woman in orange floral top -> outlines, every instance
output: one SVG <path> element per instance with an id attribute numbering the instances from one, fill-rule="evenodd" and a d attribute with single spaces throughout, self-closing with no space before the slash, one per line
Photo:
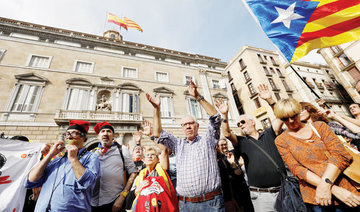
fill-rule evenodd
<path id="1" fill-rule="evenodd" d="M 342 143 L 324 122 L 314 122 L 313 125 L 320 135 L 321 139 L 314 133 L 310 125 L 301 123 L 299 115 L 302 107 L 295 99 L 290 98 L 282 100 L 275 105 L 274 110 L 275 115 L 287 125 L 288 129 L 276 138 L 276 144 L 280 154 L 294 176 L 298 177 L 302 196 L 305 203 L 312 208 L 313 211 L 345 211 L 358 210 L 360 203 L 360 192 L 340 173 L 352 162 L 352 157 L 345 149 Z M 326 156 L 325 152 L 330 152 L 330 157 Z"/>

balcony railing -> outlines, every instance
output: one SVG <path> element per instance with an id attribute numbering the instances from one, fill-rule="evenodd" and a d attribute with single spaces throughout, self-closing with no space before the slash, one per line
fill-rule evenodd
<path id="1" fill-rule="evenodd" d="M 116 112 L 84 111 L 63 110 L 59 110 L 56 112 L 55 119 L 56 121 L 74 119 L 80 120 L 95 121 L 109 121 L 128 122 L 126 121 L 135 122 L 141 122 L 142 120 L 142 115 L 139 113 L 132 113 Z"/>

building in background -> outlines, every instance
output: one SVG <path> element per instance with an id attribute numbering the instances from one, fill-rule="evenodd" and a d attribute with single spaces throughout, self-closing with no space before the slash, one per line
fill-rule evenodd
<path id="1" fill-rule="evenodd" d="M 88 140 L 86 146 L 96 145 L 97 141 L 95 133 L 92 128 L 96 122 L 106 121 L 112 124 L 118 134 L 117 140 L 124 144 L 132 144 L 132 134 L 139 129 L 144 119 L 153 120 L 153 107 L 146 100 L 145 93 L 161 95 L 161 117 L 164 128 L 172 131 L 176 136 L 184 136 L 180 126 L 181 118 L 186 114 L 193 114 L 200 122 L 200 131 L 204 131 L 207 120 L 207 115 L 197 102 L 187 93 L 187 85 L 192 78 L 207 101 L 214 103 L 215 98 L 227 98 L 226 81 L 223 74 L 226 63 L 216 58 L 146 45 L 124 41 L 118 32 L 110 30 L 102 36 L 94 35 L 3 18 L 0 18 L 0 129 L 6 136 L 23 135 L 36 142 L 54 142 L 66 130 L 69 120 L 74 119 L 86 120 L 91 123 Z M 237 117 L 237 110 L 230 110 L 231 117 Z"/>
<path id="2" fill-rule="evenodd" d="M 337 46 L 333 46 L 329 48 L 323 48 L 318 51 L 323 57 L 327 63 L 333 71 L 336 78 L 338 82 L 342 85 L 353 101 L 359 103 L 360 101 L 360 96 L 358 92 L 356 92 L 355 87 L 356 82 L 360 80 L 360 40 L 348 43 Z"/>
<path id="3" fill-rule="evenodd" d="M 259 97 L 257 89 L 258 85 L 264 83 L 268 85 L 273 95 L 274 100 L 279 100 L 283 98 L 293 97 L 299 99 L 300 97 L 297 93 L 293 84 L 286 75 L 285 67 L 280 62 L 279 55 L 275 52 L 248 46 L 244 46 L 229 62 L 225 69 L 225 73 L 227 73 L 230 88 L 228 89 L 229 95 L 233 96 L 231 103 L 232 108 L 236 108 L 239 114 L 244 114 L 253 115 L 256 119 L 256 124 L 257 128 L 268 128 L 275 117 L 270 106 L 263 100 Z"/>
<path id="4" fill-rule="evenodd" d="M 343 88 L 336 80 L 332 70 L 327 65 L 313 64 L 305 62 L 297 62 L 290 64 L 296 71 L 317 94 L 326 101 L 329 106 L 335 111 L 342 114 L 346 115 L 350 115 L 348 110 L 348 106 L 351 102 L 346 92 Z M 299 77 L 287 63 L 286 68 L 287 75 L 294 84 L 298 94 L 300 95 L 300 100 L 314 104 L 315 106 L 319 106 L 316 103 L 318 99 L 311 91 L 308 87 Z M 345 93 L 345 96 L 341 95 Z"/>

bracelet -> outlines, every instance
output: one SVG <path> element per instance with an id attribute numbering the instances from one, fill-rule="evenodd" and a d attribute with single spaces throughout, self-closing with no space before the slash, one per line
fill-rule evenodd
<path id="1" fill-rule="evenodd" d="M 222 122 L 227 123 L 229 121 L 227 119 L 223 119 Z"/>
<path id="2" fill-rule="evenodd" d="M 129 192 L 124 190 L 124 192 L 123 190 L 120 194 L 121 196 L 126 197 Z"/>
<path id="3" fill-rule="evenodd" d="M 197 99 L 195 100 L 198 102 L 199 102 L 204 99 L 204 97 L 200 95 L 201 96 Z"/>
<path id="4" fill-rule="evenodd" d="M 273 103 L 269 104 L 270 106 L 274 106 L 276 104 L 275 100 Z"/>
<path id="5" fill-rule="evenodd" d="M 155 136 L 151 136 L 150 138 L 153 142 L 155 140 Z"/>

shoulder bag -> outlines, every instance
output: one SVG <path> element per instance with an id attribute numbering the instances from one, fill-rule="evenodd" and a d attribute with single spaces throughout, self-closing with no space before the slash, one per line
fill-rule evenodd
<path id="1" fill-rule="evenodd" d="M 273 160 L 269 154 L 253 141 L 250 140 L 252 139 L 246 139 L 249 141 L 256 147 L 261 151 L 263 152 L 265 156 L 269 159 L 276 168 L 276 169 L 281 175 L 281 187 L 274 206 L 277 211 L 286 212 L 307 212 L 308 210 L 306 205 L 303 200 L 302 195 L 301 195 L 299 186 L 298 179 L 292 176 L 286 176 L 281 170 L 274 160 Z"/>

